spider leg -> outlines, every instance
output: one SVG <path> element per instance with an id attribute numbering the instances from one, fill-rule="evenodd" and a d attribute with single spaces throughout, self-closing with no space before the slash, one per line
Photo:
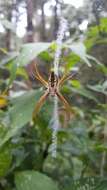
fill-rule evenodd
<path id="1" fill-rule="evenodd" d="M 61 101 L 64 105 L 70 117 L 71 113 L 74 114 L 75 112 L 72 108 L 67 101 L 60 92 L 56 92 L 56 94 Z"/>
<path id="2" fill-rule="evenodd" d="M 35 76 L 36 80 L 37 78 L 46 88 L 48 85 L 48 84 L 44 78 L 43 78 L 39 72 L 37 66 L 37 62 L 35 65 L 34 63 L 35 73 L 32 75 Z"/>
<path id="3" fill-rule="evenodd" d="M 65 81 L 73 78 L 77 73 L 73 73 L 70 75 L 65 74 L 59 81 L 58 84 L 60 87 Z"/>
<path id="4" fill-rule="evenodd" d="M 35 118 L 37 114 L 40 110 L 45 101 L 49 94 L 49 91 L 47 89 L 46 91 L 41 97 L 37 103 L 34 109 L 32 116 L 33 120 Z"/>
<path id="5" fill-rule="evenodd" d="M 32 71 L 30 71 L 30 74 L 33 80 L 35 80 L 35 77 L 38 81 L 39 79 L 36 74 Z M 40 82 L 41 82 L 41 81 L 40 80 Z"/>

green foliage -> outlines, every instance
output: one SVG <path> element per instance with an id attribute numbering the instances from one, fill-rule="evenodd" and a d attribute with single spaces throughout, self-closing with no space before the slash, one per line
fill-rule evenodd
<path id="1" fill-rule="evenodd" d="M 0 178 L 5 176 L 7 173 L 10 167 L 11 161 L 12 163 L 12 158 L 11 147 L 4 145 L 6 146 L 3 146 L 0 150 Z"/>
<path id="2" fill-rule="evenodd" d="M 88 54 L 87 53 L 85 45 L 81 42 L 78 42 L 74 43 L 72 45 L 68 45 L 68 46 L 73 52 L 74 54 L 75 52 L 75 55 L 80 57 L 80 59 L 84 61 L 87 65 L 89 67 L 93 66 L 92 65 L 92 62 L 90 61 L 93 61 L 99 65 L 102 65 L 96 58 Z"/>
<path id="3" fill-rule="evenodd" d="M 74 53 L 80 57 L 90 68 L 91 65 L 88 59 L 87 58 L 86 48 L 85 47 L 83 43 L 82 42 L 78 42 L 78 43 L 71 44 L 69 47 L 73 52 Z"/>
<path id="4" fill-rule="evenodd" d="M 107 184 L 107 179 L 103 179 L 99 178 L 95 177 L 97 178 L 93 177 L 89 177 L 91 178 L 85 178 L 78 180 L 73 181 L 69 187 L 64 189 L 67 190 L 84 190 L 82 189 L 86 190 L 90 189 L 91 190 L 106 190 Z"/>
<path id="5" fill-rule="evenodd" d="M 45 175 L 38 172 L 32 171 L 25 171 L 21 172 L 17 174 L 16 173 L 15 180 L 17 190 L 36 190 L 34 189 L 40 190 L 44 189 L 51 190 L 58 190 L 56 183 L 53 181 L 52 180 L 52 179 L 46 176 Z"/>
<path id="6" fill-rule="evenodd" d="M 105 95 L 107 95 L 107 81 L 106 81 L 102 84 L 98 84 L 93 86 L 89 85 L 88 84 L 88 88 L 94 91 L 99 92 Z"/>
<path id="7" fill-rule="evenodd" d="M 20 53 L 18 57 L 17 58 L 16 62 L 19 66 L 23 66 L 27 64 L 31 61 L 42 52 L 49 48 L 49 46 L 52 44 L 48 43 L 30 43 L 32 44 L 27 44 L 23 45 L 20 51 Z"/>
<path id="8" fill-rule="evenodd" d="M 0 178 L 1 176 L 0 187 L 4 190 L 32 190 L 36 189 L 39 190 L 43 189 L 56 190 L 89 190 L 105 190 L 107 185 L 107 179 L 106 181 L 107 172 L 106 159 L 102 156 L 107 153 L 106 140 L 107 135 L 106 130 L 107 120 L 106 122 L 107 103 L 105 101 L 107 93 L 107 82 L 103 75 L 107 73 L 107 69 L 105 65 L 92 56 L 91 56 L 89 51 L 91 47 L 98 43 L 103 43 L 107 36 L 100 36 L 97 25 L 89 28 L 86 39 L 84 43 L 80 42 L 70 43 L 69 40 L 62 45 L 62 55 L 60 59 L 62 66 L 60 70 L 62 74 L 70 73 L 72 71 L 73 67 L 80 68 L 79 72 L 82 73 L 81 78 L 67 81 L 61 88 L 61 92 L 69 102 L 75 108 L 76 113 L 72 119 L 68 118 L 66 111 L 63 107 L 62 102 L 59 102 L 59 110 L 61 128 L 58 131 L 57 138 L 58 136 L 57 157 L 53 159 L 50 153 L 50 148 L 52 140 L 52 131 L 50 121 L 52 117 L 53 109 L 53 101 L 51 97 L 46 101 L 34 121 L 32 123 L 32 114 L 36 104 L 45 91 L 45 88 L 39 88 L 39 84 L 36 80 L 29 81 L 28 73 L 26 72 L 25 68 L 36 56 L 42 64 L 40 64 L 40 72 L 49 76 L 45 67 L 49 67 L 54 57 L 56 47 L 56 43 L 34 43 L 26 44 L 22 46 L 19 53 L 12 53 L 10 54 L 2 49 L 1 50 L 5 55 L 0 65 L 0 71 L 4 70 L 9 73 L 5 80 L 1 74 L 0 84 L 1 88 L 10 90 L 7 96 L 8 102 L 5 108 L 0 110 Z M 98 83 L 92 79 L 88 72 L 84 72 L 84 65 L 91 70 L 100 71 L 102 75 Z M 106 29 L 107 19 L 103 18 L 100 23 L 102 32 L 107 32 Z M 20 79 L 20 84 L 25 84 L 28 88 L 23 90 L 21 86 L 16 87 Z M 89 80 L 85 81 L 85 75 L 89 76 Z M 16 97 L 11 96 L 11 91 L 14 96 L 16 95 Z M 32 89 L 34 84 L 35 90 Z M 105 163 L 102 162 L 104 158 Z M 102 176 L 102 178 L 95 176 Z"/>
<path id="9" fill-rule="evenodd" d="M 72 53 L 71 52 L 68 56 L 64 57 L 64 60 L 66 64 L 65 66 L 68 71 L 74 67 L 72 66 L 76 66 L 74 65 L 80 61 L 79 55 L 78 57 L 76 54 Z"/>
<path id="10" fill-rule="evenodd" d="M 95 26 L 91 26 L 88 31 L 87 34 L 87 39 L 85 40 L 85 44 L 88 50 L 94 46 L 92 45 L 100 44 L 104 43 L 103 44 L 107 43 L 107 26 L 106 28 L 107 24 L 107 18 L 105 17 L 106 18 L 101 18 L 100 21 L 100 26 L 98 27 L 97 25 Z M 100 30 L 99 32 L 99 28 L 100 27 Z"/>
<path id="11" fill-rule="evenodd" d="M 7 132 L 2 140 L 1 139 L 0 146 L 1 146 L 5 143 L 12 137 L 15 135 L 16 135 L 20 128 L 21 128 L 25 125 L 32 120 L 32 113 L 35 105 L 41 93 L 41 91 L 32 91 L 27 93 L 26 93 L 23 95 L 17 98 L 15 98 L 11 100 L 10 101 L 11 105 L 12 103 L 12 107 L 10 107 L 8 116 L 9 118 L 9 124 Z M 7 116 L 3 119 L 5 120 Z"/>
<path id="12" fill-rule="evenodd" d="M 8 81 L 7 88 L 8 89 L 11 84 L 12 84 L 16 77 L 17 65 L 15 64 L 13 64 L 13 60 L 12 59 L 10 66 L 9 71 L 10 69 L 10 77 Z"/>
<path id="13" fill-rule="evenodd" d="M 91 100 L 95 100 L 93 101 L 98 102 L 97 98 L 89 91 L 83 87 L 79 88 L 76 89 L 76 88 L 71 87 L 71 90 L 76 93 L 81 95 L 82 96 L 83 96 Z"/>
<path id="14" fill-rule="evenodd" d="M 83 86 L 77 81 L 73 80 L 72 82 L 71 80 L 71 85 L 69 87 L 63 86 L 63 90 L 66 94 L 67 93 L 73 92 L 75 94 L 79 94 L 79 95 L 84 97 L 90 100 L 92 100 L 96 102 L 97 104 L 99 102 L 97 98 L 95 96 L 90 90 Z"/>

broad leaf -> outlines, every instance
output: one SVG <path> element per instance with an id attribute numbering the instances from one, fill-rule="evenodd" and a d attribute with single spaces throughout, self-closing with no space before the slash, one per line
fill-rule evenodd
<path id="1" fill-rule="evenodd" d="M 11 154 L 9 146 L 4 146 L 4 148 L 3 146 L 1 150 L 0 148 L 0 177 L 4 177 L 8 171 L 9 168 L 12 161 L 12 154 Z"/>
<path id="2" fill-rule="evenodd" d="M 23 45 L 20 52 L 19 56 L 18 56 L 16 61 L 17 63 L 17 65 L 22 66 L 26 65 L 27 64 L 31 61 L 42 52 L 49 48 L 50 44 L 51 43 L 44 43 L 40 42 L 42 43 L 31 43 Z"/>
<path id="3" fill-rule="evenodd" d="M 56 183 L 50 178 L 45 175 L 35 171 L 25 171 L 23 172 L 18 172 L 20 173 L 16 174 L 15 179 L 16 189 L 19 190 L 44 190 L 42 189 L 49 190 L 58 190 Z"/>
<path id="4" fill-rule="evenodd" d="M 4 137 L 0 142 L 0 146 L 1 146 L 13 136 L 17 134 L 18 130 L 24 126 L 25 125 L 32 120 L 32 113 L 36 103 L 42 93 L 41 91 L 30 91 L 32 92 L 28 92 L 19 97 L 12 99 L 11 102 L 13 106 L 9 109 L 9 114 L 10 124 L 9 124 L 10 126 L 7 131 L 7 132 Z"/>

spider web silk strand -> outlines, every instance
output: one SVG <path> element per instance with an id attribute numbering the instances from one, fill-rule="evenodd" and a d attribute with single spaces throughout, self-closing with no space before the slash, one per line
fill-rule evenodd
<path id="1" fill-rule="evenodd" d="M 62 41 L 64 37 L 64 34 L 67 28 L 67 21 L 63 18 L 61 18 L 60 21 L 59 28 L 57 36 L 56 45 L 57 46 L 56 49 L 54 61 L 54 71 L 57 76 L 59 75 L 58 70 L 59 66 L 59 62 L 61 54 L 62 45 Z M 54 98 L 54 103 L 53 118 L 53 122 L 52 127 L 53 131 L 52 136 L 52 143 L 51 147 L 52 157 L 54 157 L 55 159 L 57 152 L 57 132 L 60 125 L 59 121 L 58 108 L 58 99 L 56 95 Z"/>

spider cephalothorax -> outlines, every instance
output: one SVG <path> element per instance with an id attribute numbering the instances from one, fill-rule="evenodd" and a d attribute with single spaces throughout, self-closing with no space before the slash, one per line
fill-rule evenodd
<path id="1" fill-rule="evenodd" d="M 63 83 L 67 80 L 73 77 L 75 73 L 71 75 L 67 76 L 69 75 L 64 75 L 60 80 L 59 77 L 53 72 L 55 71 L 51 71 L 50 75 L 49 76 L 48 82 L 41 76 L 37 68 L 37 62 L 35 65 L 35 75 L 34 75 L 36 79 L 38 79 L 43 85 L 44 86 L 46 87 L 46 90 L 43 96 L 41 96 L 41 97 L 37 103 L 34 110 L 33 115 L 33 119 L 34 119 L 37 113 L 38 113 L 42 106 L 45 101 L 50 94 L 52 97 L 57 96 L 64 105 L 64 106 L 68 113 L 72 112 L 73 114 L 74 112 L 74 110 L 73 109 L 66 100 L 60 92 L 59 90 Z"/>

